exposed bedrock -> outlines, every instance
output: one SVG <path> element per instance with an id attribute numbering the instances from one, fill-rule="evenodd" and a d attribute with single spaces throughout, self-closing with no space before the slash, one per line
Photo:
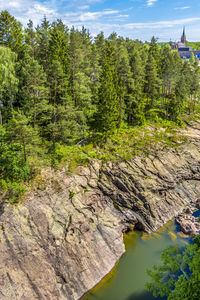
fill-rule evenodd
<path id="1" fill-rule="evenodd" d="M 103 164 L 94 160 L 89 167 L 78 167 L 76 174 L 70 175 L 65 170 L 54 172 L 49 169 L 42 172 L 41 177 L 37 179 L 40 189 L 36 188 L 27 194 L 22 204 L 15 206 L 0 203 L 0 300 L 33 300 L 37 299 L 64 300 L 74 300 L 78 299 L 102 279 L 112 268 L 125 250 L 123 242 L 123 232 L 132 227 L 150 232 L 156 230 L 165 223 L 181 212 L 188 206 L 200 199 L 200 124 L 195 122 L 195 134 L 190 137 L 188 143 L 181 146 L 177 149 L 161 151 L 152 150 L 148 157 L 139 156 L 129 161 Z"/>
<path id="2" fill-rule="evenodd" d="M 115 164 L 111 164 L 103 168 L 101 172 L 101 176 L 98 184 L 99 188 L 103 193 L 111 198 L 124 216 L 127 216 L 127 221 L 130 222 L 130 215 L 135 216 L 135 226 L 148 232 L 156 230 L 179 213 L 191 203 L 196 203 L 200 195 L 200 140 L 184 145 L 177 150 L 171 150 L 167 152 L 160 152 L 151 154 L 147 157 L 137 157 L 130 162 L 119 162 Z"/>
<path id="3" fill-rule="evenodd" d="M 189 214 L 184 213 L 176 217 L 176 220 L 180 227 L 181 232 L 185 234 L 186 235 L 195 235 L 193 236 L 200 234 L 200 223 L 198 222 L 198 218 L 196 218 L 193 216 Z"/>

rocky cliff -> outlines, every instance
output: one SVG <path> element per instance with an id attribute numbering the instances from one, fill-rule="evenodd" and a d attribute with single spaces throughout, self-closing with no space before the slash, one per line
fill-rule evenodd
<path id="1" fill-rule="evenodd" d="M 68 174 L 65 169 L 61 171 L 44 170 L 37 180 L 36 188 L 28 193 L 22 203 L 16 206 L 5 204 L 0 206 L 0 300 L 33 300 L 38 299 L 73 300 L 78 299 L 102 279 L 112 268 L 125 250 L 123 242 L 123 231 L 133 227 L 149 232 L 154 231 L 183 210 L 188 205 L 195 202 L 200 196 L 200 123 L 196 122 L 181 134 L 188 135 L 188 142 L 175 149 L 156 151 L 154 148 L 148 156 L 138 156 L 129 161 L 102 164 L 98 161 L 93 161 L 89 167 L 80 167 L 76 170 L 76 174 Z"/>

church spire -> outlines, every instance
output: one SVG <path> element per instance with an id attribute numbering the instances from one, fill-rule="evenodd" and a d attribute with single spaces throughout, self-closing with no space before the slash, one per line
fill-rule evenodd
<path id="1" fill-rule="evenodd" d="M 183 33 L 181 37 L 181 42 L 186 45 L 186 36 L 185 31 L 185 27 L 184 25 L 183 32 Z"/>
<path id="2" fill-rule="evenodd" d="M 186 36 L 185 31 L 185 27 L 184 25 L 182 37 L 185 38 Z"/>

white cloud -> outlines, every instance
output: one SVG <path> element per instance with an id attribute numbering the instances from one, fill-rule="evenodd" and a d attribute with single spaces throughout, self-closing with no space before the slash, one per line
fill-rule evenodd
<path id="1" fill-rule="evenodd" d="M 42 2 L 34 0 L 28 0 L 30 1 L 22 0 L 16 0 L 8 1 L 0 0 L 0 10 L 6 9 L 13 15 L 21 22 L 22 22 L 25 26 L 30 18 L 36 25 L 42 21 L 44 15 L 51 21 L 57 18 L 61 18 L 65 19 L 69 23 L 86 22 L 91 21 L 95 21 L 105 16 L 118 15 L 119 17 L 120 11 L 116 10 L 109 9 L 105 9 L 101 11 L 96 11 L 92 12 L 90 11 L 86 11 L 89 7 L 89 5 L 83 5 L 78 7 L 78 10 L 65 12 L 66 10 L 59 12 L 58 3 L 60 2 L 53 0 L 49 0 L 45 2 Z M 88 0 L 85 2 L 95 2 L 101 0 Z"/>
<path id="2" fill-rule="evenodd" d="M 19 8 L 20 7 L 20 3 L 16 1 L 10 1 L 9 3 L 8 1 L 8 6 L 11 8 Z"/>
<path id="3" fill-rule="evenodd" d="M 143 29 L 147 29 L 145 28 L 151 29 L 162 28 L 166 28 L 173 27 L 177 25 L 182 25 L 189 24 L 195 22 L 200 21 L 200 18 L 185 18 L 183 19 L 176 20 L 164 21 L 152 22 L 134 23 L 129 23 L 124 25 L 120 25 L 123 26 L 125 28 L 134 29 L 132 28 Z"/>
<path id="4" fill-rule="evenodd" d="M 47 0 L 43 1 L 39 0 L 0 0 L 0 10 L 6 9 L 18 20 L 25 25 L 27 24 L 29 19 L 32 19 L 35 25 L 39 24 L 45 15 L 49 21 L 53 21 L 60 17 L 69 28 L 73 25 L 77 28 L 81 28 L 83 25 L 90 30 L 92 36 L 97 35 L 100 31 L 104 31 L 106 37 L 112 32 L 115 31 L 120 35 L 125 37 L 136 38 L 144 40 L 150 40 L 153 35 L 160 37 L 160 40 L 179 39 L 179 32 L 182 32 L 182 26 L 186 24 L 187 35 L 190 40 L 199 40 L 199 35 L 200 17 L 186 18 L 170 20 L 142 22 L 135 22 L 130 21 L 128 13 L 132 8 L 120 10 L 109 9 L 99 10 L 92 10 L 92 2 L 102 1 L 104 0 L 94 0 L 78 1 L 74 0 L 70 1 L 62 0 Z M 134 0 L 134 1 L 146 3 L 146 7 L 152 7 L 156 2 L 156 0 Z M 184 6 L 180 8 L 185 10 Z"/>
<path id="5" fill-rule="evenodd" d="M 79 6 L 78 9 L 80 10 L 84 10 L 89 9 L 89 5 L 82 5 L 84 6 Z"/>
<path id="6" fill-rule="evenodd" d="M 29 14 L 30 12 L 35 13 L 40 13 L 48 15 L 51 14 L 55 13 L 55 10 L 54 9 L 50 9 L 46 7 L 41 5 L 42 4 L 37 3 L 35 4 L 34 4 L 32 9 L 29 10 Z"/>
<path id="7" fill-rule="evenodd" d="M 56 8 L 53 7 L 54 1 L 46 2 L 42 2 L 35 0 L 28 0 L 30 1 L 22 0 L 17 0 L 13 1 L 7 0 L 8 1 L 0 0 L 0 10 L 7 10 L 19 20 L 23 25 L 27 24 L 28 20 L 31 18 L 36 26 L 43 18 L 45 14 L 49 19 L 55 19 L 58 17 L 58 13 L 56 9 Z"/>
<path id="8" fill-rule="evenodd" d="M 160 37 L 160 41 L 168 41 L 171 39 L 176 40 L 180 39 L 180 35 L 182 34 L 182 26 L 184 25 L 189 26 L 185 28 L 190 28 L 190 30 L 187 30 L 187 35 L 190 40 L 197 40 L 199 35 L 198 34 L 198 30 L 195 30 L 196 27 L 195 22 L 200 22 L 200 18 L 182 18 L 184 19 L 172 20 L 168 21 L 148 22 L 143 22 L 120 24 L 116 23 L 112 24 L 104 24 L 97 22 L 91 23 L 93 22 L 87 22 L 87 27 L 89 28 L 92 35 L 93 36 L 97 35 L 102 30 L 105 34 L 107 36 L 114 31 L 116 31 L 118 35 L 127 37 L 135 39 L 146 40 L 150 40 L 152 36 Z M 81 29 L 82 24 L 77 22 L 76 27 Z M 169 28 L 174 28 L 170 30 Z"/>
<path id="9" fill-rule="evenodd" d="M 109 15 L 116 15 L 120 13 L 121 12 L 116 10 L 112 10 L 108 9 L 110 10 L 106 10 L 94 12 L 69 12 L 64 14 L 64 16 L 68 18 L 71 22 L 81 22 L 94 21 L 104 16 Z"/>
<path id="10" fill-rule="evenodd" d="M 176 10 L 182 10 L 189 9 L 191 7 L 189 6 L 185 6 L 183 7 L 179 7 L 173 8 Z"/>
<path id="11" fill-rule="evenodd" d="M 103 2 L 103 0 L 87 0 L 84 2 L 92 3 L 96 3 Z"/>
<path id="12" fill-rule="evenodd" d="M 147 0 L 147 6 L 150 7 L 154 5 L 158 0 Z"/>

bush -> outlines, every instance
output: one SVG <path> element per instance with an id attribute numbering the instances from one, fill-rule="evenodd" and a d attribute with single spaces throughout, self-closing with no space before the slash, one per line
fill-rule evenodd
<path id="1" fill-rule="evenodd" d="M 7 191 L 7 182 L 3 179 L 1 179 L 0 182 L 0 188 L 3 192 Z"/>
<path id="2" fill-rule="evenodd" d="M 74 194 L 76 194 L 74 190 L 73 189 L 69 191 L 69 195 L 71 199 L 76 195 Z"/>
<path id="3" fill-rule="evenodd" d="M 8 203 L 13 204 L 19 203 L 19 202 L 24 194 L 26 190 L 27 189 L 18 183 L 16 182 L 6 182 L 5 180 L 1 180 L 0 183 L 0 187 L 5 194 L 4 199 L 7 200 Z"/>
<path id="4" fill-rule="evenodd" d="M 24 181 L 30 177 L 31 172 L 29 164 L 25 161 L 21 147 L 19 144 L 15 143 L 15 144 L 4 145 L 4 147 L 0 147 L 0 152 L 3 152 L 2 153 L 0 157 L 0 170 L 2 175 L 0 176 L 2 177 L 6 180 L 17 181 L 17 182 Z"/>

